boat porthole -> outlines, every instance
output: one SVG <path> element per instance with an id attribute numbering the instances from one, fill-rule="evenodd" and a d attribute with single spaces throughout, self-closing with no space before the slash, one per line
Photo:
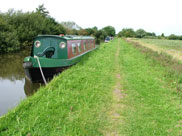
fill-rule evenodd
<path id="1" fill-rule="evenodd" d="M 40 47 L 41 44 L 40 41 L 35 41 L 35 45 L 37 48 Z"/>
<path id="2" fill-rule="evenodd" d="M 65 49 L 65 45 L 66 46 L 64 42 L 61 42 L 59 46 L 59 47 L 63 49 L 64 47 Z"/>

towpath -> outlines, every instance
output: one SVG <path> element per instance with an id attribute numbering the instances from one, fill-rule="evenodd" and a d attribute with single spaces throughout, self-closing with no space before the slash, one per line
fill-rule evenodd
<path id="1" fill-rule="evenodd" d="M 120 46 L 120 40 L 122 39 L 118 39 L 117 45 L 114 46 L 117 46 L 116 54 L 115 55 L 115 77 L 116 79 L 115 84 L 113 88 L 112 94 L 113 100 L 112 106 L 108 114 L 112 125 L 108 131 L 107 132 L 106 136 L 116 136 L 120 135 L 118 129 L 119 131 L 119 126 L 121 126 L 122 125 L 124 121 L 123 120 L 123 116 L 122 118 L 121 112 L 124 107 L 125 106 L 121 103 L 121 99 L 123 99 L 125 95 L 123 92 L 121 82 L 122 78 L 121 80 L 121 75 L 119 61 L 120 48 L 121 44 Z"/>

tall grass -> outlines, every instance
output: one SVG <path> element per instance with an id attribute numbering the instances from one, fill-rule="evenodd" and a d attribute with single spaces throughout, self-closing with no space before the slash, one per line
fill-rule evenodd
<path id="1" fill-rule="evenodd" d="M 179 51 L 179 50 L 182 51 L 182 41 L 180 40 L 173 40 L 159 39 L 137 39 L 140 41 L 145 42 L 143 43 L 153 44 L 165 49 L 171 49 Z"/>
<path id="2" fill-rule="evenodd" d="M 109 44 L 102 44 L 100 48 L 93 52 L 85 56 L 81 62 L 76 65 L 65 71 L 57 77 L 56 77 L 45 87 L 40 88 L 38 92 L 33 96 L 28 98 L 20 103 L 18 107 L 11 111 L 5 116 L 0 119 L 0 136 L 10 135 L 17 136 L 25 135 L 46 136 L 53 136 L 68 135 L 72 136 L 81 135 L 89 135 L 91 136 L 102 135 L 105 127 L 107 124 L 107 117 L 106 113 L 112 101 L 111 91 L 115 81 L 114 77 L 114 73 L 115 69 L 113 60 L 115 56 L 116 47 L 114 45 L 116 40 Z"/>

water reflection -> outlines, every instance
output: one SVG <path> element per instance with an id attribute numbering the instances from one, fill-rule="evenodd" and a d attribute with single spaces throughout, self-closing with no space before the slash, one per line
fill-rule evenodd
<path id="1" fill-rule="evenodd" d="M 0 85 L 0 116 L 4 114 L 10 109 L 14 107 L 22 100 L 26 97 L 25 93 L 24 92 L 23 86 L 24 82 L 24 80 L 16 80 L 12 81 L 7 79 L 2 80 L 1 78 Z"/>
<path id="2" fill-rule="evenodd" d="M 29 56 L 30 52 L 30 50 L 26 50 L 18 53 L 0 55 L 0 116 L 1 116 L 9 111 L 8 110 L 16 106 L 19 102 L 27 97 L 32 95 L 37 91 L 40 86 L 44 86 L 43 85 L 42 83 L 33 83 L 27 79 L 25 77 L 23 66 L 22 67 L 24 57 Z"/>
<path id="3" fill-rule="evenodd" d="M 22 64 L 24 57 L 28 56 L 30 52 L 29 50 L 25 50 L 27 51 L 23 51 L 19 53 L 15 53 L 11 54 L 0 55 L 0 80 L 4 80 L 7 79 L 13 81 L 19 80 L 23 80 L 25 76 L 24 75 L 24 71 L 22 65 Z"/>
<path id="4" fill-rule="evenodd" d="M 33 83 L 29 80 L 26 78 L 25 77 L 24 91 L 27 97 L 33 95 L 40 87 L 41 86 L 44 84 L 40 83 Z"/>
<path id="5" fill-rule="evenodd" d="M 22 100 L 29 96 L 30 96 L 36 92 L 40 86 L 40 84 L 38 83 L 31 83 L 30 81 L 25 79 L 24 68 L 23 70 L 22 64 L 24 57 L 29 56 L 30 52 L 30 50 L 26 50 L 18 53 L 8 54 L 0 55 L 0 116 L 6 113 L 7 113 L 8 110 L 14 107 Z"/>

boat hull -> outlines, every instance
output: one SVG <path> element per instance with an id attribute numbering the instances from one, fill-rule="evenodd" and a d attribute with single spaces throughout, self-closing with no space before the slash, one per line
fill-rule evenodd
<path id="1" fill-rule="evenodd" d="M 39 65 L 38 61 L 39 61 L 45 78 L 48 80 L 52 79 L 54 76 L 60 73 L 64 70 L 73 65 L 79 62 L 83 56 L 91 51 L 97 49 L 95 48 L 91 50 L 77 56 L 70 59 L 56 59 L 41 57 L 34 57 L 30 56 L 25 58 L 24 61 L 23 65 L 25 72 L 26 78 L 33 82 L 43 82 L 43 78 L 41 74 Z"/>
<path id="2" fill-rule="evenodd" d="M 43 78 L 42 76 L 39 68 L 26 68 L 24 69 L 26 78 L 32 82 L 43 82 Z M 51 80 L 55 75 L 57 75 L 69 67 L 58 67 L 56 68 L 42 68 L 43 73 L 45 78 L 46 78 L 47 81 Z"/>

